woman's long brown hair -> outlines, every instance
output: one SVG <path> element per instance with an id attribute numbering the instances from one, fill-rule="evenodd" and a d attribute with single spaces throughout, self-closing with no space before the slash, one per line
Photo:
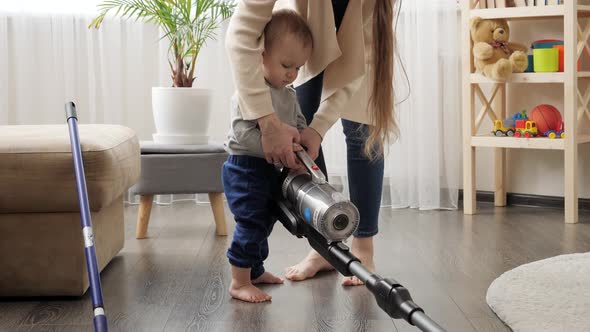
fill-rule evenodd
<path id="1" fill-rule="evenodd" d="M 375 125 L 369 126 L 369 136 L 365 144 L 364 153 L 372 159 L 379 156 L 383 153 L 384 146 L 398 135 L 398 129 L 395 117 L 394 108 L 393 69 L 394 55 L 393 12 L 394 0 L 375 0 L 375 5 L 373 13 L 373 61 L 374 65 L 373 72 L 372 93 L 369 100 L 369 121 Z"/>

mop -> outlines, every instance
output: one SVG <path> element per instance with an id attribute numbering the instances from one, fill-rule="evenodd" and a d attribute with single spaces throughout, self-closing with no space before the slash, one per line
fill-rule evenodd
<path id="1" fill-rule="evenodd" d="M 108 332 L 106 315 L 104 310 L 100 278 L 95 249 L 93 233 L 84 170 L 78 132 L 76 111 L 74 102 L 68 102 L 65 106 L 66 117 L 68 125 L 75 173 L 77 190 L 81 219 L 82 232 L 84 241 L 86 262 L 89 282 L 90 286 L 94 317 L 93 321 L 95 331 L 100 332 Z"/>

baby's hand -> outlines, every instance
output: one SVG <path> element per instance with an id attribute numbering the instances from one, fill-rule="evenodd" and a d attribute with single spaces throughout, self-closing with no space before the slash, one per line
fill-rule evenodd
<path id="1" fill-rule="evenodd" d="M 293 146 L 293 151 L 295 152 L 302 151 L 303 149 L 303 147 L 299 144 L 294 143 Z"/>
<path id="2" fill-rule="evenodd" d="M 296 155 L 294 156 L 295 160 L 295 167 L 290 169 L 296 172 L 305 171 L 306 169 L 305 165 L 301 162 L 297 156 Z"/>
<path id="3" fill-rule="evenodd" d="M 304 170 L 305 170 L 305 166 L 301 161 L 297 155 L 296 153 L 299 151 L 300 151 L 304 150 L 302 146 L 299 144 L 293 144 L 294 157 L 295 161 L 296 167 L 292 168 L 291 169 L 296 172 L 298 172 Z"/>

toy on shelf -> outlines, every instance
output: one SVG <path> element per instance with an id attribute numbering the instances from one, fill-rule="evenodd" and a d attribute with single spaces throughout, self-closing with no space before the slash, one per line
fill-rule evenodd
<path id="1" fill-rule="evenodd" d="M 546 104 L 542 104 L 537 106 L 531 110 L 529 118 L 537 123 L 538 128 L 539 132 L 548 137 L 553 138 L 561 138 L 565 136 L 564 131 L 562 118 L 560 112 L 554 106 Z"/>
<path id="2" fill-rule="evenodd" d="M 503 120 L 495 120 L 494 125 L 493 134 L 498 137 L 504 136 L 513 137 L 515 132 L 515 120 L 522 119 L 523 115 L 522 113 L 517 113 L 510 117 Z"/>
<path id="3" fill-rule="evenodd" d="M 510 137 L 514 136 L 515 129 L 514 124 L 514 120 L 508 118 L 504 120 L 495 120 L 494 123 L 494 127 L 493 134 L 498 137 L 506 136 Z"/>
<path id="4" fill-rule="evenodd" d="M 563 46 L 565 41 L 556 39 L 542 39 L 532 42 L 530 47 L 533 51 L 533 72 L 556 72 L 560 71 L 563 72 L 563 49 L 558 48 Z"/>
<path id="5" fill-rule="evenodd" d="M 543 133 L 543 135 L 551 139 L 558 138 L 565 138 L 564 126 L 562 121 L 561 120 L 558 129 L 559 127 L 559 130 L 555 130 L 551 129 Z"/>
<path id="6" fill-rule="evenodd" d="M 510 41 L 510 28 L 506 19 L 484 19 L 480 17 L 473 17 L 470 21 L 470 34 L 473 45 L 472 51 L 475 71 L 487 77 L 497 81 L 506 81 L 512 73 L 522 73 L 528 66 L 528 58 L 526 54 L 527 46 Z"/>
<path id="7" fill-rule="evenodd" d="M 521 113 L 517 113 L 510 117 L 503 120 L 495 120 L 493 134 L 498 137 L 504 136 L 513 137 L 527 137 L 525 138 L 533 137 L 538 135 L 538 131 L 537 126 L 535 122 L 530 120 L 527 116 L 526 111 L 522 111 Z"/>
<path id="8" fill-rule="evenodd" d="M 535 122 L 527 119 L 522 119 L 524 120 L 516 120 L 516 129 L 515 136 L 518 137 L 523 137 L 528 138 L 538 136 L 538 130 L 537 126 Z"/>

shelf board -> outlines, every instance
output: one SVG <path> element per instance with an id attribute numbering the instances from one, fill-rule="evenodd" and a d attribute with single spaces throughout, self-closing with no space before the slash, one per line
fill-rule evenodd
<path id="1" fill-rule="evenodd" d="M 487 135 L 472 136 L 471 145 L 478 147 L 487 147 L 510 148 L 537 149 L 560 150 L 564 150 L 564 143 L 563 139 L 551 139 L 544 137 L 527 138 L 505 137 L 496 137 L 491 134 Z"/>
<path id="2" fill-rule="evenodd" d="M 579 134 L 577 140 L 578 140 L 578 144 L 590 143 L 590 134 Z"/>
<path id="3" fill-rule="evenodd" d="M 470 16 L 473 17 L 478 16 L 487 19 L 491 19 L 504 18 L 510 20 L 522 20 L 542 18 L 562 18 L 565 14 L 565 9 L 564 5 L 550 5 L 552 6 L 518 7 L 500 8 L 478 9 L 470 10 Z M 590 16 L 590 5 L 577 5 L 578 16 L 586 17 Z"/>
<path id="4" fill-rule="evenodd" d="M 563 71 L 558 73 L 515 73 L 510 76 L 506 83 L 563 83 L 565 78 Z M 499 83 L 495 81 L 486 77 L 481 74 L 477 73 L 471 73 L 471 83 Z"/>
<path id="5" fill-rule="evenodd" d="M 554 72 L 550 73 L 513 73 L 510 77 L 505 83 L 563 83 L 565 79 L 565 74 L 562 72 Z M 470 77 L 472 83 L 499 83 L 486 77 L 481 74 L 477 73 L 472 73 Z M 590 72 L 585 71 L 583 72 L 578 72 L 577 77 L 584 79 L 590 78 Z"/>
<path id="6" fill-rule="evenodd" d="M 475 147 L 485 147 L 508 148 L 535 149 L 556 150 L 564 150 L 564 139 L 552 139 L 545 137 L 524 138 L 510 137 L 496 137 L 491 134 L 486 134 L 484 135 L 472 136 L 471 145 Z M 590 134 L 579 134 L 577 140 L 578 144 L 590 143 Z"/>
<path id="7" fill-rule="evenodd" d="M 486 19 L 492 19 L 503 18 L 515 20 L 516 19 L 545 18 L 564 17 L 565 9 L 564 5 L 551 5 L 553 6 L 525 7 L 495 8 L 483 9 L 475 9 L 470 11 L 471 18 L 478 16 Z"/>

